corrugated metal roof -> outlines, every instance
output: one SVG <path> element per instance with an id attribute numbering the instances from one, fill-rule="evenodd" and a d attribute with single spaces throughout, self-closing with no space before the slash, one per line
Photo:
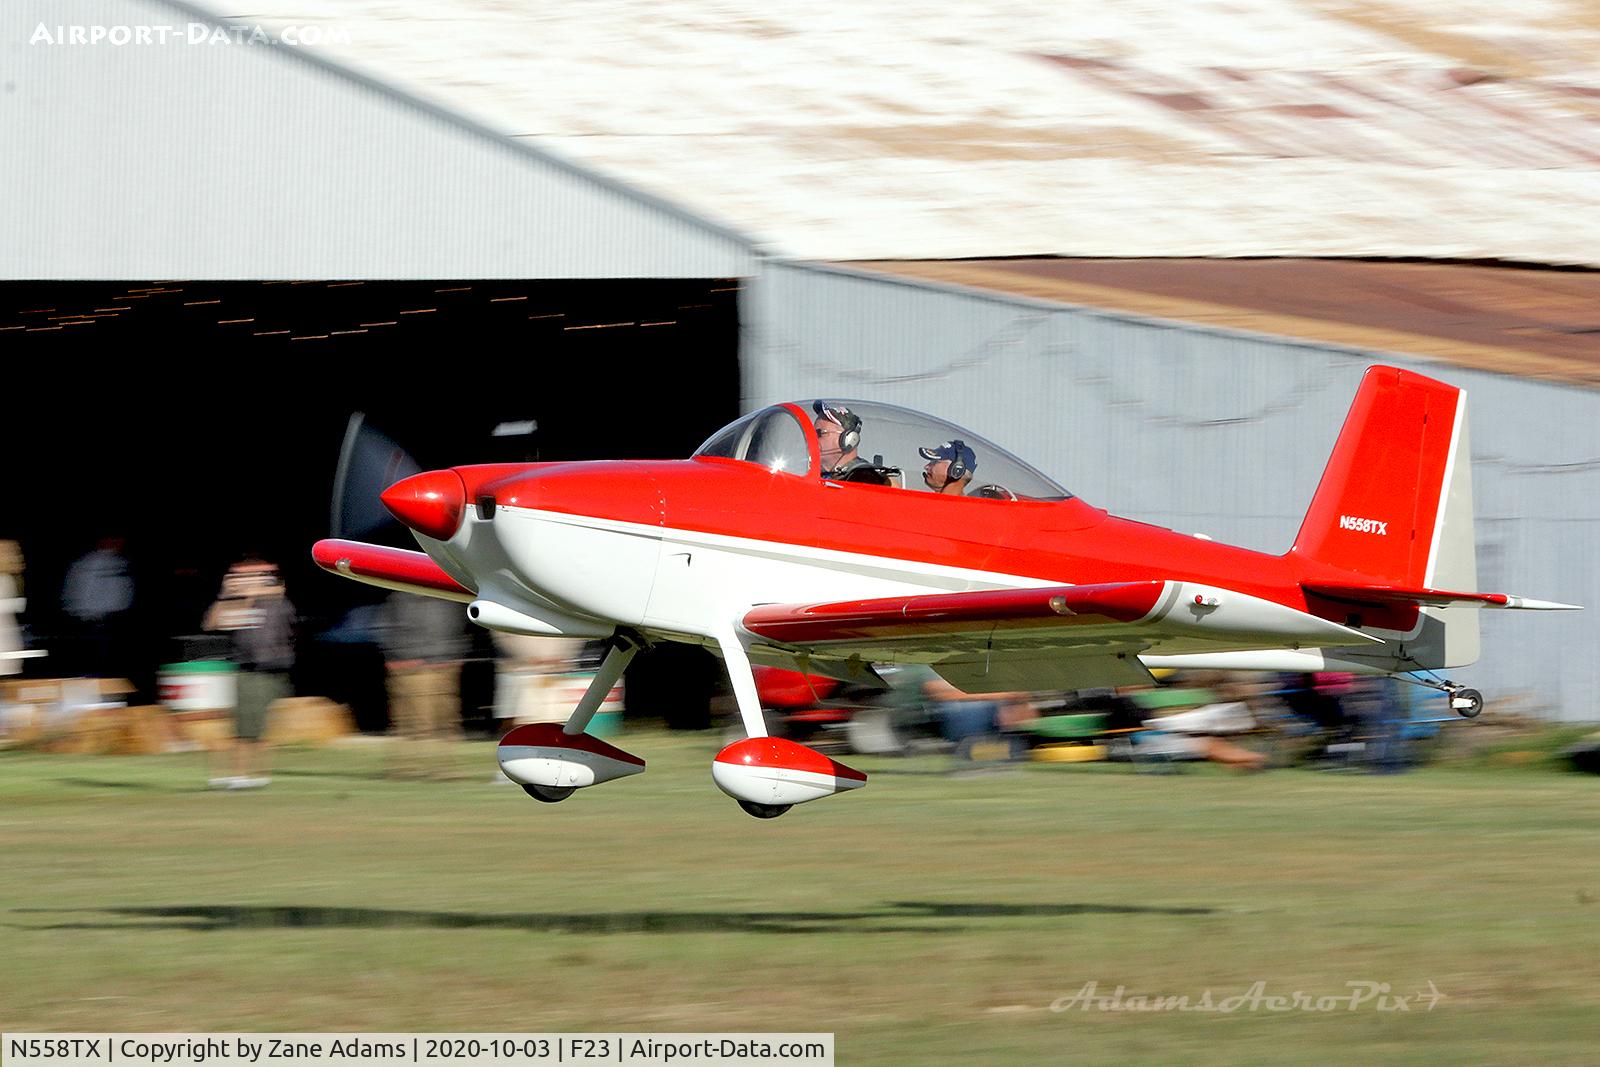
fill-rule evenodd
<path id="1" fill-rule="evenodd" d="M 1003 5 L 954 5 L 921 0 L 776 8 L 763 0 L 613 0 L 532 6 L 496 0 L 263 0 L 242 17 L 275 25 L 316 23 L 338 37 L 325 50 L 517 137 L 534 141 L 771 241 L 777 252 L 820 260 L 1038 255 L 1105 256 L 1425 256 L 1600 264 L 1600 243 L 1580 220 L 1600 217 L 1600 10 L 1582 0 L 1507 5 L 1500 0 L 1198 0 L 1183 4 L 1108 4 L 1094 0 L 1021 0 Z"/>
<path id="2" fill-rule="evenodd" d="M 867 262 L 851 266 L 923 280 L 978 287 L 1041 300 L 1114 309 L 1154 317 L 1432 358 L 1474 369 L 1600 387 L 1600 272 L 1540 270 L 1489 265 L 1298 260 L 1091 260 L 1021 259 L 1001 260 Z"/>

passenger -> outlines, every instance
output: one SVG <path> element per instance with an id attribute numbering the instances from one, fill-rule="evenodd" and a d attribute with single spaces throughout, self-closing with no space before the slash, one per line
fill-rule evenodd
<path id="1" fill-rule="evenodd" d="M 812 404 L 816 415 L 814 426 L 817 435 L 821 459 L 822 477 L 828 480 L 847 480 L 851 471 L 873 466 L 857 454 L 861 439 L 861 418 L 846 407 L 833 405 L 819 399 Z"/>
<path id="2" fill-rule="evenodd" d="M 920 455 L 929 461 L 925 467 L 923 476 L 925 485 L 935 493 L 953 495 L 964 495 L 972 479 L 977 464 L 974 450 L 963 441 L 957 439 L 932 447 L 919 448 Z"/>

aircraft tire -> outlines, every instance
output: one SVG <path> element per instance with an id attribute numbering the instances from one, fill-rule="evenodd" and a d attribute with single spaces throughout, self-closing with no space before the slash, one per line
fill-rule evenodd
<path id="1" fill-rule="evenodd" d="M 524 784 L 523 789 L 531 797 L 543 803 L 555 803 L 565 800 L 575 792 L 575 787 L 552 787 Z"/>
<path id="2" fill-rule="evenodd" d="M 773 819 L 787 812 L 792 805 L 776 805 L 762 804 L 738 799 L 739 806 L 748 814 L 759 819 Z"/>
<path id="3" fill-rule="evenodd" d="M 1483 700 L 1481 692 L 1475 689 L 1466 688 L 1455 691 L 1451 695 L 1451 706 L 1461 717 L 1470 719 L 1478 716 L 1482 710 Z M 1458 706 L 1456 701 L 1464 701 L 1464 705 Z"/>

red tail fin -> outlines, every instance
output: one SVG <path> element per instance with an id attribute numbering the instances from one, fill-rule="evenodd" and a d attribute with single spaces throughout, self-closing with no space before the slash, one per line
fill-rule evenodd
<path id="1" fill-rule="evenodd" d="M 1471 560 L 1471 512 L 1448 508 L 1451 484 L 1469 458 L 1458 455 L 1465 438 L 1464 393 L 1453 386 L 1400 369 L 1375 366 L 1366 372 L 1292 550 L 1294 555 L 1344 571 L 1407 586 L 1432 586 L 1446 532 L 1444 519 L 1449 512 L 1456 538 L 1464 533 Z M 1475 575 L 1455 587 L 1473 589 Z"/>
<path id="2" fill-rule="evenodd" d="M 1427 667 L 1457 666 L 1475 661 L 1479 651 L 1476 607 L 1443 606 L 1460 599 L 1421 597 L 1376 610 L 1362 589 L 1477 590 L 1476 559 L 1465 393 L 1457 388 L 1405 370 L 1379 366 L 1367 370 L 1289 556 L 1295 561 L 1312 611 L 1389 634 L 1393 653 L 1404 662 Z"/>

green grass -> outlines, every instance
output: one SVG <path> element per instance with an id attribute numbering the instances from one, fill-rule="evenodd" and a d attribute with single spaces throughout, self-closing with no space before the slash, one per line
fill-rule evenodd
<path id="1" fill-rule="evenodd" d="M 0 754 L 0 1025 L 9 1030 L 836 1031 L 839 1063 L 974 1063 L 1593 1062 L 1600 1043 L 1600 781 L 1585 775 L 1443 768 L 1390 777 L 1329 773 L 1132 775 L 1126 767 L 1050 765 L 997 775 L 949 778 L 943 761 L 854 760 L 874 776 L 866 789 L 759 823 L 742 813 L 709 782 L 710 737 L 645 734 L 619 739 L 651 762 L 648 773 L 545 806 L 491 780 L 491 746 L 461 745 L 454 781 L 397 781 L 380 778 L 381 745 L 280 753 L 272 787 L 256 793 L 209 794 L 199 757 L 90 758 Z M 1049 1010 L 1093 980 L 1104 994 L 1229 997 L 1265 981 L 1267 993 L 1343 994 L 1348 982 L 1385 982 L 1402 994 L 1433 984 L 1447 997 L 1432 1011 L 1196 1014 Z"/>

